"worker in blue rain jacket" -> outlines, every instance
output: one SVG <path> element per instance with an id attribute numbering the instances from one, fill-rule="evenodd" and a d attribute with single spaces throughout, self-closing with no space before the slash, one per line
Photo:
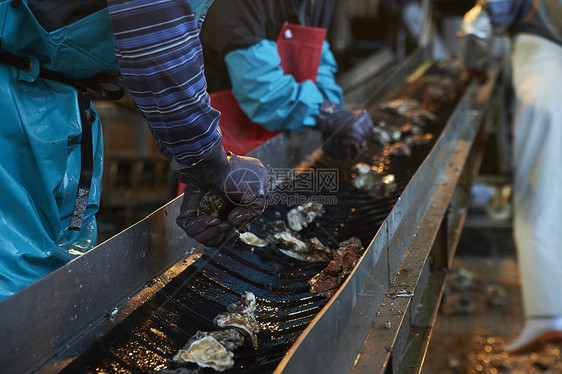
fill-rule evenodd
<path id="1" fill-rule="evenodd" d="M 326 32 L 331 19 L 335 0 L 312 1 L 308 0 L 216 0 L 208 11 L 201 33 L 207 78 L 213 107 L 221 111 L 225 149 L 243 154 L 255 148 L 282 130 L 302 131 L 308 129 L 318 130 L 323 134 L 325 154 L 334 158 L 354 158 L 361 152 L 373 130 L 373 124 L 368 114 L 361 110 L 352 111 L 344 108 L 342 90 L 335 82 L 337 64 L 326 40 Z"/>
<path id="2" fill-rule="evenodd" d="M 512 36 L 512 83 L 514 91 L 513 135 L 514 199 L 514 232 L 522 285 L 522 294 L 526 323 L 518 339 L 507 348 L 510 353 L 523 353 L 537 351 L 548 343 L 562 342 L 562 299 L 560 289 L 562 282 L 562 231 L 559 226 L 562 218 L 562 107 L 559 102 L 562 95 L 562 0 L 489 0 L 480 2 L 465 15 L 459 39 L 459 55 L 470 70 L 478 71 L 486 68 L 491 37 L 494 33 L 509 32 Z"/>
<path id="3" fill-rule="evenodd" d="M 160 151 L 169 158 L 180 179 L 188 185 L 177 221 L 189 236 L 208 246 L 229 244 L 238 237 L 238 228 L 260 214 L 264 208 L 269 190 L 267 172 L 257 159 L 228 155 L 224 152 L 219 127 L 220 113 L 211 108 L 206 90 L 201 47 L 198 37 L 202 18 L 211 1 L 166 0 L 157 2 L 139 0 L 79 1 L 0 0 L 0 110 L 2 123 L 0 141 L 0 301 L 90 249 L 96 244 L 96 222 L 94 216 L 99 207 L 103 152 L 101 125 L 88 97 L 87 88 L 95 90 L 104 97 L 115 99 L 122 95 L 125 82 L 139 110 L 147 120 Z M 212 191 L 229 198 L 235 205 L 225 221 L 209 216 L 197 216 L 196 209 L 203 194 Z M 252 170 L 242 174 L 236 170 Z"/>

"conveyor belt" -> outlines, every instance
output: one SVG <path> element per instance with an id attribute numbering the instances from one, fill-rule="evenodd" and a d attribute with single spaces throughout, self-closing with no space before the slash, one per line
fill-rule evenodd
<path id="1" fill-rule="evenodd" d="M 235 351 L 235 367 L 225 372 L 232 373 L 269 373 L 273 371 L 295 340 L 328 301 L 321 296 L 310 293 L 307 281 L 324 267 L 326 263 L 306 263 L 287 257 L 269 246 L 253 249 L 240 242 L 221 250 L 211 249 L 176 277 L 67 367 L 62 373 L 111 372 L 123 372 L 142 373 L 176 367 L 170 359 L 198 330 L 211 331 L 216 329 L 212 322 L 214 317 L 225 310 L 228 305 L 239 300 L 241 293 L 249 291 L 257 296 L 257 316 L 260 328 L 258 336 L 259 346 L 257 350 L 244 346 Z M 302 231 L 303 238 L 318 237 L 325 245 L 335 248 L 339 242 L 353 236 L 359 237 L 365 245 L 369 244 L 413 175 L 428 153 L 454 107 L 452 103 L 434 111 L 439 120 L 427 124 L 424 130 L 436 135 L 431 143 L 412 147 L 412 156 L 394 156 L 385 158 L 380 155 L 381 147 L 373 143 L 363 161 L 372 163 L 373 158 L 385 164 L 385 173 L 396 175 L 397 191 L 388 197 L 373 197 L 352 187 L 349 179 L 350 165 L 339 165 L 339 187 L 337 192 L 320 191 L 315 194 L 335 195 L 338 205 L 325 205 L 323 214 L 319 221 Z M 290 206 L 269 206 L 262 216 L 251 224 L 251 231 L 262 236 L 267 223 L 285 218 Z M 385 117 L 388 123 L 399 123 L 406 120 L 373 107 L 369 111 L 374 118 Z M 335 164 L 319 159 L 312 168 L 333 168 Z M 304 196 L 312 194 L 304 191 L 299 193 Z M 209 368 L 200 372 L 215 372 Z"/>

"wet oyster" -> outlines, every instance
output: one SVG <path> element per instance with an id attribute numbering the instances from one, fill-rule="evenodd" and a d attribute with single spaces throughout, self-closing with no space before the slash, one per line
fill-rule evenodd
<path id="1" fill-rule="evenodd" d="M 345 247 L 351 245 L 362 247 L 362 243 L 360 239 L 358 237 L 354 236 L 340 243 L 339 244 L 340 247 Z"/>
<path id="2" fill-rule="evenodd" d="M 380 174 L 378 173 L 377 168 L 371 166 L 365 163 L 358 163 L 352 166 L 353 175 L 352 176 L 352 185 L 356 188 L 360 190 L 367 191 L 371 190 L 379 183 L 380 183 L 382 178 Z"/>
<path id="3" fill-rule="evenodd" d="M 378 169 L 367 164 L 363 163 L 357 163 L 352 168 L 353 173 L 352 176 L 352 185 L 356 188 L 363 191 L 369 191 L 376 194 L 381 194 L 386 197 L 395 192 L 396 190 L 395 176 L 393 174 L 383 175 L 379 174 Z"/>
<path id="4" fill-rule="evenodd" d="M 387 126 L 385 121 L 379 121 L 373 128 L 372 139 L 378 143 L 383 145 L 389 143 L 399 140 L 401 135 L 399 131 L 392 129 Z"/>
<path id="5" fill-rule="evenodd" d="M 221 210 L 228 204 L 228 200 L 221 196 L 215 194 L 211 192 L 207 192 L 203 197 L 200 202 L 197 211 L 198 216 L 201 215 L 206 215 L 218 217 Z"/>
<path id="6" fill-rule="evenodd" d="M 328 257 L 329 248 L 325 247 L 316 237 L 312 238 L 308 243 L 305 243 L 288 232 L 279 232 L 270 237 L 270 241 L 275 244 L 277 248 L 284 254 L 290 257 L 304 261 L 311 262 L 317 262 L 326 261 Z"/>
<path id="7" fill-rule="evenodd" d="M 246 244 L 251 245 L 249 246 L 264 247 L 270 244 L 266 241 L 260 238 L 256 235 L 248 231 L 240 234 L 240 240 L 241 240 Z"/>
<path id="8" fill-rule="evenodd" d="M 396 192 L 397 188 L 396 179 L 394 174 L 390 174 L 383 176 L 380 186 L 380 190 L 381 190 L 383 196 L 388 197 L 395 192 Z"/>
<path id="9" fill-rule="evenodd" d="M 317 218 L 321 217 L 322 213 L 322 205 L 318 203 L 314 202 L 309 202 L 292 209 L 287 213 L 287 219 L 289 227 L 294 231 L 301 231 L 302 229 L 307 227 L 309 223 L 313 222 Z"/>
<path id="10" fill-rule="evenodd" d="M 173 357 L 173 361 L 179 364 L 188 363 L 195 363 L 201 367 L 207 367 L 212 368 L 218 371 L 223 371 L 234 366 L 234 354 L 226 348 L 213 337 L 208 335 L 200 337 L 197 334 L 191 338 L 184 348 L 179 350 L 177 354 Z"/>
<path id="11" fill-rule="evenodd" d="M 235 328 L 241 331 L 252 343 L 255 349 L 258 344 L 256 333 L 260 331 L 259 330 L 255 315 L 256 303 L 255 295 L 250 292 L 246 292 L 241 297 L 240 301 L 227 307 L 227 312 L 222 313 L 215 317 L 214 322 L 218 327 L 225 328 Z"/>
<path id="12" fill-rule="evenodd" d="M 421 127 L 410 122 L 400 125 L 396 125 L 389 123 L 385 121 L 379 121 L 374 128 L 375 129 L 373 137 L 374 140 L 383 145 L 401 141 L 408 136 L 413 135 L 420 135 L 424 133 Z"/>
<path id="13" fill-rule="evenodd" d="M 413 134 L 408 136 L 404 139 L 404 143 L 408 146 L 417 145 L 421 145 L 426 144 L 432 141 L 434 136 L 432 133 L 427 133 L 423 134 Z"/>
<path id="14" fill-rule="evenodd" d="M 381 103 L 379 106 L 380 109 L 390 112 L 393 112 L 401 115 L 413 121 L 416 125 L 425 126 L 425 119 L 433 120 L 437 119 L 435 115 L 428 111 L 421 108 L 420 104 L 417 100 L 411 99 L 396 99 L 387 102 Z"/>
<path id="15" fill-rule="evenodd" d="M 240 301 L 227 307 L 227 311 L 218 315 L 214 320 L 215 325 L 224 329 L 211 332 L 204 332 L 198 331 L 177 354 L 173 357 L 173 361 L 178 364 L 195 363 L 200 367 L 207 367 L 212 368 L 218 371 L 223 371 L 234 366 L 234 354 L 231 352 L 243 345 L 247 341 L 251 341 L 252 345 L 257 349 L 257 338 L 256 333 L 259 331 L 255 315 L 256 303 L 255 295 L 250 292 L 246 292 L 241 297 Z"/>

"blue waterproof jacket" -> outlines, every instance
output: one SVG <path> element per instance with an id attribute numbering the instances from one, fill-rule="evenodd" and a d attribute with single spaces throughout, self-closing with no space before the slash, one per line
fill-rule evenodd
<path id="1" fill-rule="evenodd" d="M 231 88 L 240 106 L 252 121 L 272 130 L 306 130 L 316 125 L 321 105 L 324 100 L 339 104 L 343 103 L 343 91 L 335 82 L 337 64 L 328 43 L 324 42 L 316 84 L 309 80 L 299 83 L 292 76 L 284 74 L 277 51 L 276 39 L 283 24 L 290 23 L 315 27 L 328 28 L 331 18 L 334 5 L 334 0 L 216 0 L 208 12 L 200 34 L 204 52 L 206 75 L 210 93 Z"/>
<path id="2" fill-rule="evenodd" d="M 99 206 L 103 156 L 103 141 L 100 121 L 91 105 L 93 158 L 92 180 L 81 231 L 68 230 L 74 208 L 81 171 L 81 140 L 83 136 L 77 89 L 69 84 L 40 76 L 41 69 L 47 69 L 74 80 L 84 79 L 101 73 L 119 75 L 120 71 L 114 48 L 112 21 L 105 0 L 73 2 L 64 1 L 0 0 L 0 54 L 17 56 L 31 63 L 24 69 L 0 61 L 0 180 L 0 301 L 94 247 L 97 239 L 95 215 Z M 182 38 L 175 44 L 194 49 L 194 57 L 180 65 L 159 67 L 158 72 L 166 74 L 176 87 L 170 87 L 174 93 L 149 100 L 155 93 L 141 91 L 151 109 L 160 113 L 156 131 L 150 117 L 145 114 L 161 147 L 169 157 L 184 160 L 186 164 L 196 162 L 221 138 L 217 128 L 219 114 L 210 108 L 203 76 L 188 82 L 202 67 L 201 49 L 198 39 L 197 18 L 205 12 L 212 0 L 192 1 L 197 15 L 193 15 L 190 3 L 183 0 L 170 0 L 155 2 L 138 0 L 125 2 L 129 8 L 115 9 L 126 1 L 111 0 L 121 25 L 134 18 L 133 5 L 161 7 L 164 19 L 170 12 L 177 18 L 187 18 L 186 23 L 176 19 L 177 27 L 167 29 L 166 36 Z M 133 36 L 120 39 L 122 52 L 127 53 L 131 48 L 126 44 L 144 37 L 141 27 Z M 161 108 L 164 104 L 169 105 L 182 100 L 190 104 L 180 105 L 189 115 Z M 166 49 L 155 47 L 147 52 L 151 60 L 166 60 L 157 52 Z M 127 61 L 129 73 L 135 75 L 139 68 L 139 61 L 133 58 Z M 152 32 L 147 39 L 151 46 L 159 46 Z M 208 114 L 201 120 L 195 120 L 200 109 Z M 186 26 L 193 31 L 187 39 L 183 33 Z M 177 117 L 194 120 L 178 124 Z M 156 75 L 145 80 L 161 81 Z M 157 85 L 143 83 L 143 87 Z M 194 86 L 188 90 L 181 88 Z"/>

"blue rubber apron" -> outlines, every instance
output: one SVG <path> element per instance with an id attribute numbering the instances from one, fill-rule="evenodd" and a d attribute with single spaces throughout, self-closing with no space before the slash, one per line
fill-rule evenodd
<path id="1" fill-rule="evenodd" d="M 0 62 L 0 234 L 0 300 L 16 292 L 90 249 L 97 243 L 97 229 L 94 215 L 99 208 L 103 154 L 103 142 L 100 120 L 90 104 L 93 167 L 89 194 L 79 231 L 68 230 L 74 211 L 81 171 L 81 156 L 82 124 L 78 90 L 72 85 L 55 80 L 39 77 L 40 69 L 47 69 L 71 79 L 80 80 L 102 73 L 119 74 L 113 47 L 112 28 L 107 9 L 100 10 L 72 24 L 48 33 L 39 24 L 27 6 L 27 1 L 14 1 L 0 0 L 0 51 L 23 57 L 30 62 L 26 70 Z"/>

